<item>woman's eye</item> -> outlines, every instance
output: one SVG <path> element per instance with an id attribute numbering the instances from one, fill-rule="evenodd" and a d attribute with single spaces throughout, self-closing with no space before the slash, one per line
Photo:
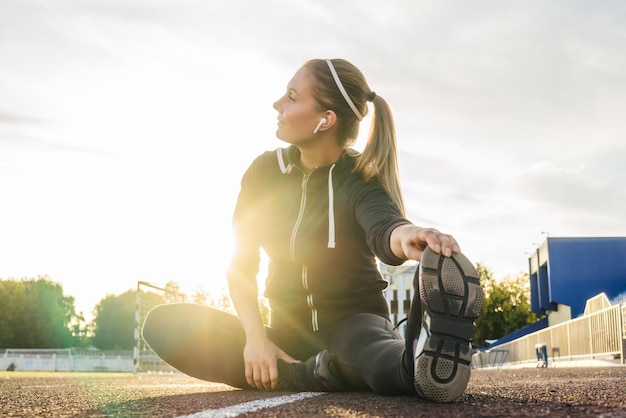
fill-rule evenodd
<path id="1" fill-rule="evenodd" d="M 295 101 L 295 95 L 293 94 L 289 94 L 288 96 L 289 100 Z"/>

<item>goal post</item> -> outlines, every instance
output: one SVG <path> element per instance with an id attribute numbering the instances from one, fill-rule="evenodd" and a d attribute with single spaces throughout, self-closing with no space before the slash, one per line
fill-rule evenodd
<path id="1" fill-rule="evenodd" d="M 141 330 L 146 317 L 149 311 L 155 306 L 153 297 L 153 303 L 148 303 L 146 295 L 150 293 L 155 293 L 162 297 L 163 303 L 183 301 L 185 297 L 179 290 L 177 286 L 170 282 L 163 286 L 156 285 L 145 281 L 138 281 L 136 292 L 134 341 L 133 354 L 133 373 L 135 374 L 141 371 L 153 371 L 157 372 L 170 371 L 174 371 L 174 369 L 158 357 L 143 340 L 141 336 Z M 151 290 L 149 293 L 145 290 Z"/>

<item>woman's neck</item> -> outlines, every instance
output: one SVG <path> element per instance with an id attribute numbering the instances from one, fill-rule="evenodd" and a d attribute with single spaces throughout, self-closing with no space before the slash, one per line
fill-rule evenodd
<path id="1" fill-rule="evenodd" d="M 331 145 L 326 144 L 324 147 L 317 146 L 313 147 L 299 147 L 301 156 L 300 157 L 300 162 L 303 168 L 307 172 L 315 168 L 331 165 L 339 159 L 345 150 L 337 144 Z"/>

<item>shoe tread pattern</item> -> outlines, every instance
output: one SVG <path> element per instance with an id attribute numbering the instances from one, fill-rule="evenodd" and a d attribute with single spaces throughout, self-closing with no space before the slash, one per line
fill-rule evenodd
<path id="1" fill-rule="evenodd" d="M 424 312 L 424 322 L 429 330 L 429 336 L 422 351 L 415 360 L 415 382 L 424 398 L 438 402 L 450 402 L 461 396 L 464 392 L 470 377 L 471 342 L 475 326 L 473 321 L 480 315 L 483 299 L 483 294 L 477 271 L 468 259 L 461 254 L 455 254 L 451 257 L 444 257 L 427 249 L 422 258 L 419 269 L 419 290 Z"/>

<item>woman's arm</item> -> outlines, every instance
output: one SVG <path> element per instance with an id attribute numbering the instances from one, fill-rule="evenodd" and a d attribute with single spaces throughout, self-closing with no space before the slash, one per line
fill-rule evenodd
<path id="1" fill-rule="evenodd" d="M 230 295 L 232 300 L 245 334 L 246 341 L 244 349 L 245 377 L 250 386 L 260 389 L 270 389 L 276 385 L 278 378 L 277 374 L 276 359 L 278 355 L 277 348 L 269 341 L 265 327 L 263 323 L 258 304 L 258 290 L 255 279 L 245 279 L 234 274 L 230 274 L 228 280 Z"/>
<path id="2" fill-rule="evenodd" d="M 233 231 L 236 243 L 227 276 L 230 295 L 244 331 L 246 340 L 244 348 L 243 358 L 245 366 L 245 376 L 248 384 L 252 387 L 262 390 L 276 389 L 278 381 L 277 359 L 282 359 L 287 362 L 297 362 L 269 340 L 259 309 L 259 291 L 256 278 L 259 270 L 260 254 L 260 247 L 258 226 L 262 224 L 263 219 L 259 219 L 259 201 L 263 199 L 262 188 L 258 184 L 258 158 L 246 172 L 242 180 L 241 189 L 233 217 Z"/>
<path id="3" fill-rule="evenodd" d="M 461 251 L 455 238 L 436 229 L 418 227 L 402 216 L 385 191 L 376 181 L 367 182 L 357 183 L 356 187 L 351 187 L 351 192 L 354 196 L 355 210 L 358 222 L 367 234 L 368 243 L 378 258 L 386 264 L 397 265 L 409 259 L 420 261 L 424 250 L 427 246 L 436 252 L 448 256 Z"/>

